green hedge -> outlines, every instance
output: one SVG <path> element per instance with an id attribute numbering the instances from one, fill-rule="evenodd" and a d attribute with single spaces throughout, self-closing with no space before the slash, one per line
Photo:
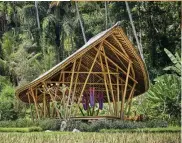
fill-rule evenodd
<path id="1" fill-rule="evenodd" d="M 75 128 L 81 131 L 88 132 L 99 132 L 99 130 L 104 129 L 129 129 L 146 128 L 150 128 L 167 127 L 168 125 L 166 121 L 152 120 L 153 121 L 141 122 L 128 121 L 114 120 L 109 120 L 104 119 L 100 120 L 94 121 L 92 123 L 88 123 L 80 121 L 72 120 L 68 121 L 67 124 L 66 131 L 71 131 Z M 37 121 L 34 122 L 30 120 L 20 119 L 19 120 L 13 121 L 0 121 L 0 127 L 5 127 L 5 128 L 9 127 L 13 128 L 30 127 L 37 126 L 35 127 L 40 127 L 44 130 L 51 130 L 56 131 L 60 130 L 60 128 L 62 120 L 56 119 L 37 120 Z"/>
<path id="2" fill-rule="evenodd" d="M 0 132 L 37 132 L 42 131 L 42 128 L 38 127 L 31 127 L 29 128 L 0 128 Z"/>
<path id="3" fill-rule="evenodd" d="M 33 122 L 32 120 L 22 119 L 17 119 L 19 120 L 11 121 L 12 120 L 8 121 L 0 121 L 0 127 L 18 127 L 16 128 L 27 127 L 38 126 L 39 125 L 38 122 Z"/>
<path id="4" fill-rule="evenodd" d="M 133 129 L 102 129 L 98 132 L 107 133 L 112 133 L 127 132 L 151 132 L 149 133 L 154 132 L 180 132 L 181 131 L 181 127 L 170 127 L 166 128 L 147 128 Z"/>
<path id="5" fill-rule="evenodd" d="M 168 127 L 168 125 L 166 121 L 160 121 L 156 120 L 144 122 L 136 122 L 130 121 L 112 120 L 96 120 L 98 121 L 94 121 L 91 123 L 86 123 L 79 121 L 71 121 L 67 123 L 67 129 L 68 131 L 72 131 L 75 128 L 81 131 L 88 132 L 99 132 L 99 130 L 104 129 L 130 129 L 147 128 L 156 128 L 160 127 L 163 128 Z"/>

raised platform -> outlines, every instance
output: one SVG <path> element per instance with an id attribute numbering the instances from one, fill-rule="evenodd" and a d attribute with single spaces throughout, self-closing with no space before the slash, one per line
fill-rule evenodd
<path id="1" fill-rule="evenodd" d="M 121 119 L 119 117 L 113 116 L 83 116 L 81 117 L 71 117 L 71 119 L 78 120 L 93 120 L 106 119 Z"/>

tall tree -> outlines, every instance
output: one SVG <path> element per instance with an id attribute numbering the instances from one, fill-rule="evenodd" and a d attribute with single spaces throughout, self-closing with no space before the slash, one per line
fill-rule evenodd
<path id="1" fill-rule="evenodd" d="M 79 20 L 81 28 L 84 41 L 86 44 L 87 41 L 84 28 L 83 25 L 83 24 L 80 14 L 78 7 L 77 2 L 75 2 L 76 9 Z"/>
<path id="2" fill-rule="evenodd" d="M 36 13 L 36 17 L 37 21 L 38 29 L 40 29 L 40 23 L 39 16 L 38 5 L 38 1 L 35 1 L 35 5 Z"/>

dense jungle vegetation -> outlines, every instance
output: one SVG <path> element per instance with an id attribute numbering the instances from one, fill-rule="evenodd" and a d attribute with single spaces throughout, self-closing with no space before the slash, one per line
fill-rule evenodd
<path id="1" fill-rule="evenodd" d="M 93 36 L 102 31 L 114 25 L 117 21 L 121 21 L 121 26 L 129 38 L 137 48 L 136 41 L 126 7 L 125 2 L 22 2 L 0 2 L 0 120 L 16 120 L 22 118 L 30 118 L 30 113 L 29 106 L 17 100 L 14 93 L 17 86 L 23 85 L 31 81 L 67 57 L 78 49 Z M 168 121 L 172 124 L 179 124 L 180 120 L 181 106 L 181 49 L 180 51 L 181 41 L 180 12 L 181 6 L 181 2 L 128 2 L 130 9 L 137 36 L 142 49 L 145 62 L 149 75 L 151 84 L 148 92 L 134 99 L 132 110 L 137 112 L 137 114 L 145 114 L 149 119 L 159 119 Z"/>

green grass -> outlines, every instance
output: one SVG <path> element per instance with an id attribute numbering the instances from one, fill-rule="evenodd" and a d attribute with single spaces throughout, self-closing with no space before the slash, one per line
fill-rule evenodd
<path id="1" fill-rule="evenodd" d="M 3 143 L 160 143 L 176 143 L 180 142 L 180 133 L 143 133 L 139 132 L 131 133 L 126 132 L 122 133 L 111 133 L 113 134 L 107 133 L 86 133 L 82 132 L 78 133 L 66 132 L 44 132 L 24 133 L 25 134 L 20 133 L 16 133 L 12 132 L 13 133 L 0 133 L 0 142 Z"/>
<path id="2" fill-rule="evenodd" d="M 181 127 L 170 127 L 166 128 L 147 128 L 133 129 L 101 129 L 100 132 L 107 133 L 112 133 L 127 132 L 147 132 L 151 133 L 153 132 L 160 133 L 158 132 L 164 133 L 171 132 L 169 133 L 175 132 L 179 132 L 181 131 Z"/>
<path id="3" fill-rule="evenodd" d="M 21 128 L 1 128 L 0 126 L 0 132 L 36 132 L 34 131 L 38 132 L 36 131 L 41 131 L 43 130 L 39 127 L 35 127 Z"/>

